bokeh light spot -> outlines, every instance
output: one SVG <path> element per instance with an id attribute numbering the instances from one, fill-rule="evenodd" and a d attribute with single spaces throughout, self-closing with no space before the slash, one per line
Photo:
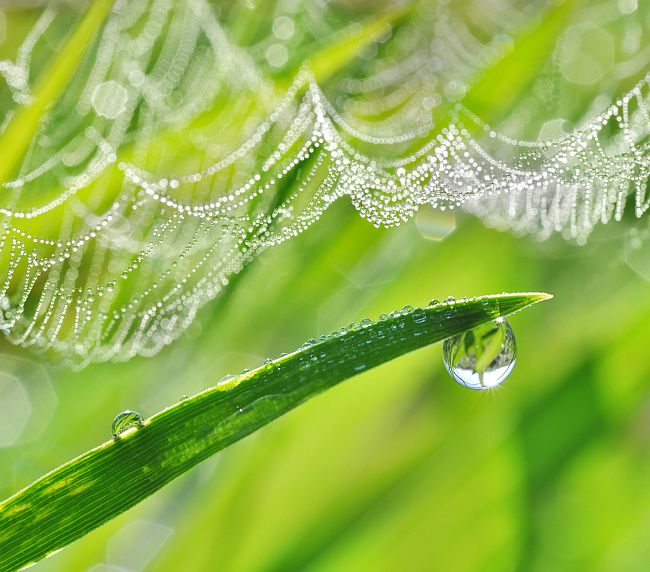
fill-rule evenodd
<path id="1" fill-rule="evenodd" d="M 415 219 L 417 229 L 424 238 L 428 240 L 439 241 L 451 234 L 456 229 L 456 222 L 454 212 L 447 210 L 443 211 L 432 207 L 426 204 L 419 209 Z"/>
<path id="2" fill-rule="evenodd" d="M 7 447 L 14 444 L 20 436 L 26 425 L 31 413 L 31 407 L 28 395 L 21 383 L 17 378 L 6 372 L 0 371 L 0 447 Z"/>

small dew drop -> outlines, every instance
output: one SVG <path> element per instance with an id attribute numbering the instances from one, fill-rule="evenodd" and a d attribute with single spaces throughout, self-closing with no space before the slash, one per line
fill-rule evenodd
<path id="1" fill-rule="evenodd" d="M 516 361 L 516 343 L 514 333 L 509 323 L 502 318 L 494 322 L 482 325 L 446 340 L 443 345 L 443 358 L 446 369 L 457 383 L 469 389 L 482 390 L 496 387 L 505 381 L 510 374 Z"/>
<path id="2" fill-rule="evenodd" d="M 428 306 L 431 307 L 436 306 L 440 304 L 440 302 L 439 300 L 434 298 L 435 299 L 431 299 L 428 303 Z"/>
<path id="3" fill-rule="evenodd" d="M 136 428 L 142 426 L 143 418 L 141 414 L 132 410 L 126 410 L 119 413 L 114 419 L 112 423 L 112 433 L 114 437 L 117 437 L 126 431 L 132 428 Z"/>
<path id="4" fill-rule="evenodd" d="M 230 382 L 236 378 L 237 376 L 230 374 L 228 374 L 224 376 L 217 382 L 216 386 L 221 386 L 226 384 Z"/>
<path id="5" fill-rule="evenodd" d="M 447 296 L 444 301 L 444 303 L 448 304 L 453 303 L 456 301 L 454 297 L 452 296 Z"/>
<path id="6" fill-rule="evenodd" d="M 420 324 L 425 322 L 426 320 L 426 314 L 425 310 L 421 308 L 418 308 L 413 311 L 412 316 L 414 322 Z"/>
<path id="7" fill-rule="evenodd" d="M 360 326 L 364 328 L 371 326 L 373 323 L 371 319 L 369 318 L 365 318 L 360 322 Z"/>

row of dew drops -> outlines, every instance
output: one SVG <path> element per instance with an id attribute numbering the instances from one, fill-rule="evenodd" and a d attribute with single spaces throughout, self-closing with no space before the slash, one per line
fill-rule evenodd
<path id="1" fill-rule="evenodd" d="M 514 332 L 506 319 L 500 318 L 494 321 L 466 331 L 446 339 L 443 343 L 443 361 L 448 372 L 457 383 L 466 388 L 476 390 L 484 390 L 497 387 L 503 383 L 511 373 L 516 361 L 517 350 Z M 140 427 L 144 421 L 142 415 L 136 411 L 126 410 L 119 413 L 112 422 L 112 436 L 117 437 L 129 430 Z M 300 349 L 306 349 L 320 342 L 373 325 L 372 319 L 367 318 L 358 323 L 354 321 L 349 325 L 317 340 L 313 338 L 304 343 Z M 397 311 L 380 315 L 380 321 L 410 313 L 416 323 L 424 323 L 427 315 L 424 309 L 408 305 Z M 234 380 L 237 376 L 227 375 L 216 385 L 224 385 Z M 446 305 L 457 301 L 451 296 L 443 300 Z M 440 301 L 434 299 L 429 302 L 429 307 L 440 305 Z M 263 364 L 270 365 L 274 362 L 268 358 Z M 241 372 L 242 376 L 251 370 L 245 369 Z M 360 366 L 357 371 L 362 371 L 366 366 Z M 283 353 L 281 358 L 290 354 Z"/>

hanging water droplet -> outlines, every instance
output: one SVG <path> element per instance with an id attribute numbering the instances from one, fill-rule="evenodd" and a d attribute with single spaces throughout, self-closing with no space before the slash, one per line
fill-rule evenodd
<path id="1" fill-rule="evenodd" d="M 502 318 L 494 322 L 482 325 L 446 340 L 443 345 L 443 359 L 446 368 L 455 381 L 464 386 L 471 389 L 482 390 L 498 386 L 510 375 L 516 360 L 516 344 L 513 331 L 509 323 Z"/>
<path id="2" fill-rule="evenodd" d="M 142 415 L 136 411 L 130 410 L 125 410 L 116 415 L 112 423 L 112 433 L 114 437 L 117 437 L 126 431 L 132 428 L 136 428 L 142 425 L 143 419 Z"/>

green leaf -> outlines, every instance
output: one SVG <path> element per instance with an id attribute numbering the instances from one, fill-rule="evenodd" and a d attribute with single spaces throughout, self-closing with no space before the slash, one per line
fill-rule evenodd
<path id="1" fill-rule="evenodd" d="M 138 503 L 203 460 L 277 418 L 313 396 L 357 374 L 404 354 L 504 316 L 551 297 L 543 292 L 487 296 L 399 313 L 381 321 L 323 338 L 300 349 L 173 405 L 143 422 L 141 427 L 132 429 L 61 466 L 0 504 L 0 571 L 4 572 L 28 565 L 62 548 Z"/>

